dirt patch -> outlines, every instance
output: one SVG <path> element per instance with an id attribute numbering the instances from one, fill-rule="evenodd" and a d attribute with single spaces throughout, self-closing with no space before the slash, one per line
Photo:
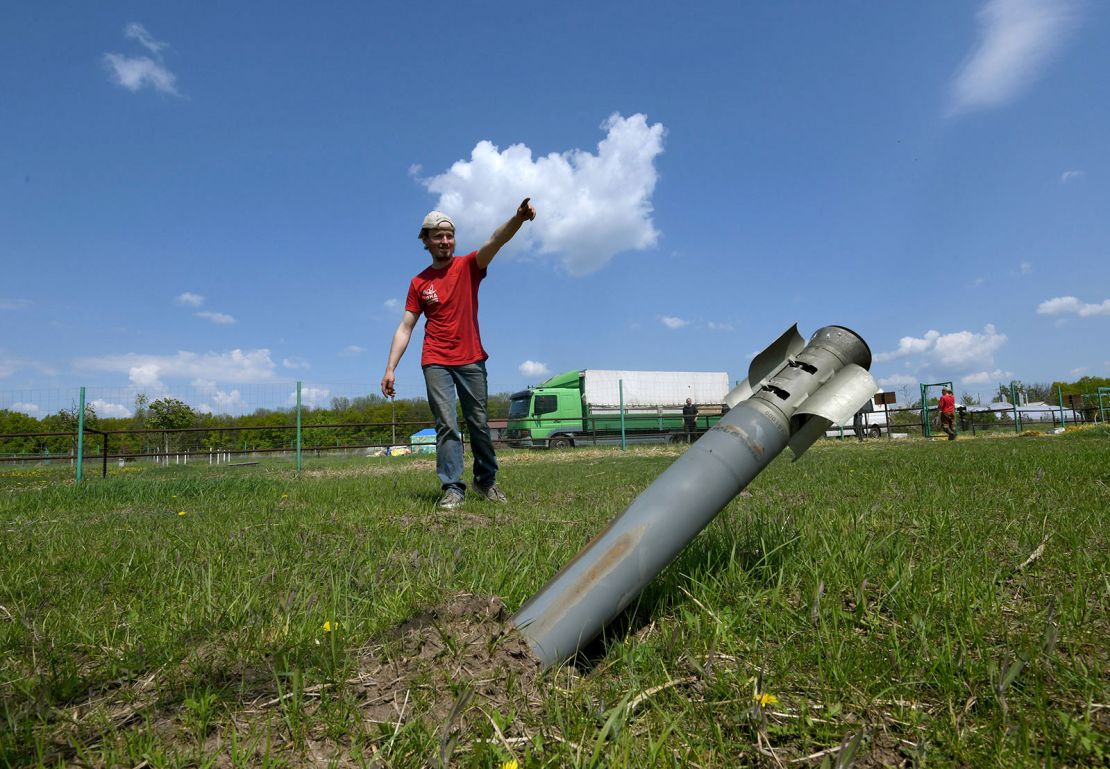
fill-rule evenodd
<path id="1" fill-rule="evenodd" d="M 356 650 L 352 677 L 340 682 L 276 688 L 272 669 L 264 665 L 251 671 L 222 656 L 222 650 L 201 651 L 175 668 L 162 668 L 135 681 L 121 683 L 71 705 L 43 733 L 49 760 L 66 762 L 74 757 L 74 745 L 124 745 L 136 729 L 153 736 L 171 753 L 186 755 L 198 749 L 215 759 L 214 766 L 230 766 L 230 752 L 262 760 L 274 750 L 296 764 L 322 762 L 343 766 L 361 763 L 385 741 L 410 726 L 425 729 L 449 755 L 459 739 L 467 743 L 474 734 L 495 731 L 501 740 L 519 737 L 542 722 L 543 708 L 553 682 L 577 676 L 571 667 L 541 678 L 540 664 L 523 637 L 510 625 L 510 614 L 501 598 L 462 593 L 447 596 L 441 603 L 405 621 L 368 646 Z M 182 700 L 163 691 L 176 691 L 199 675 L 220 686 L 239 680 L 240 700 L 221 702 L 196 696 Z M 334 715 L 336 703 L 349 710 L 339 721 Z M 501 725 L 490 727 L 496 717 Z"/>
<path id="2" fill-rule="evenodd" d="M 393 724 L 419 718 L 429 727 L 439 728 L 453 715 L 453 725 L 464 725 L 476 715 L 484 721 L 480 711 L 492 709 L 502 713 L 524 709 L 537 714 L 545 696 L 536 685 L 541 663 L 532 653 L 525 639 L 509 624 L 509 613 L 500 598 L 458 593 L 436 607 L 407 621 L 384 644 L 364 651 L 359 666 L 361 675 L 347 683 L 357 688 L 365 721 Z"/>
<path id="3" fill-rule="evenodd" d="M 522 739 L 543 720 L 543 709 L 555 677 L 568 683 L 578 675 L 569 667 L 542 678 L 540 664 L 523 637 L 509 624 L 510 614 L 501 598 L 462 593 L 448 596 L 441 603 L 405 621 L 376 642 L 357 651 L 356 674 L 338 686 L 307 686 L 299 696 L 306 730 L 295 738 L 283 724 L 287 694 L 266 693 L 224 720 L 225 727 L 210 734 L 205 745 L 206 754 L 223 757 L 229 744 L 250 745 L 261 759 L 264 745 L 315 762 L 344 766 L 363 761 L 411 727 L 421 728 L 439 744 L 437 750 L 449 756 L 459 743 L 469 743 L 477 733 L 495 734 L 499 740 Z M 328 731 L 325 700 L 349 702 L 358 713 L 342 736 Z"/>

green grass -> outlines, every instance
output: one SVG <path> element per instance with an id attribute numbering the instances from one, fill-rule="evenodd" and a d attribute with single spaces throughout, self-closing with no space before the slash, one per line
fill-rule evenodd
<path id="1" fill-rule="evenodd" d="M 412 721 L 392 727 L 367 722 L 353 687 L 369 645 L 386 643 L 391 629 L 457 591 L 499 596 L 514 611 L 673 461 L 681 448 L 503 453 L 501 484 L 511 500 L 505 507 L 470 500 L 458 514 L 436 513 L 437 482 L 427 459 L 310 460 L 300 478 L 283 462 L 238 468 L 199 466 L 110 468 L 107 479 L 91 472 L 78 488 L 67 466 L 0 468 L 0 765 L 294 766 L 313 763 L 398 767 L 436 765 L 498 767 L 513 757 L 523 766 L 833 766 L 1089 766 L 1110 764 L 1110 515 L 1110 431 L 1097 427 L 1051 436 L 922 441 L 821 442 L 796 464 L 781 456 L 707 528 L 578 661 L 580 676 L 546 675 L 541 705 L 487 712 L 448 741 L 438 725 Z"/>

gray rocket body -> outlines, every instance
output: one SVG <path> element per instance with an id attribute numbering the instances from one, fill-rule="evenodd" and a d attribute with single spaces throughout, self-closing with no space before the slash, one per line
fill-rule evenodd
<path id="1" fill-rule="evenodd" d="M 847 329 L 833 326 L 820 329 L 804 347 L 794 327 L 754 360 L 748 381 L 739 387 L 745 397 L 662 474 L 513 616 L 511 621 L 525 637 L 545 668 L 565 660 L 591 640 L 657 576 L 707 524 L 789 444 L 798 457 L 828 425 L 854 413 L 878 388 L 865 369 L 870 363 L 870 352 L 862 339 Z M 768 365 L 768 355 L 778 355 L 777 365 Z"/>

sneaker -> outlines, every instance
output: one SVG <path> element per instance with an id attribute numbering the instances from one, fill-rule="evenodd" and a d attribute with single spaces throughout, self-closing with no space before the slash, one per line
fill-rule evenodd
<path id="1" fill-rule="evenodd" d="M 484 488 L 480 487 L 476 487 L 479 495 L 489 502 L 500 503 L 507 503 L 507 498 L 496 484 Z"/>
<path id="2" fill-rule="evenodd" d="M 464 501 L 464 495 L 462 491 L 455 487 L 449 487 L 444 493 L 437 503 L 437 508 L 449 510 L 456 508 L 462 505 Z"/>

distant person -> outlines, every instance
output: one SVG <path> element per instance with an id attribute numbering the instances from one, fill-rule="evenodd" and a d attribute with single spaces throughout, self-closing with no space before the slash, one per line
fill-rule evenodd
<path id="1" fill-rule="evenodd" d="M 860 408 L 853 416 L 853 431 L 859 442 L 864 442 L 864 429 L 863 418 L 864 408 Z"/>
<path id="2" fill-rule="evenodd" d="M 950 441 L 956 439 L 956 433 L 954 425 L 955 413 L 955 400 L 951 388 L 946 387 L 942 389 L 942 394 L 938 402 L 938 408 L 942 430 L 946 433 Z"/>
<path id="3" fill-rule="evenodd" d="M 685 436 L 688 443 L 692 443 L 696 432 L 696 418 L 699 413 L 697 406 L 692 403 L 692 399 L 687 398 L 682 410 Z"/>
<path id="4" fill-rule="evenodd" d="M 473 473 L 476 490 L 486 500 L 504 504 L 506 497 L 496 484 L 498 466 L 488 424 L 486 354 L 481 342 L 478 321 L 478 289 L 494 256 L 515 235 L 524 222 L 535 218 L 536 212 L 526 197 L 513 216 L 493 232 L 488 241 L 477 250 L 455 258 L 455 225 L 447 214 L 433 210 L 424 218 L 419 235 L 432 260 L 432 265 L 411 279 L 403 317 L 393 337 L 380 391 L 387 397 L 395 396 L 395 369 L 405 351 L 420 313 L 426 317 L 421 363 L 430 407 L 435 419 L 437 473 L 443 493 L 437 504 L 441 509 L 453 509 L 464 503 L 466 486 L 463 476 L 463 446 L 456 413 L 456 392 L 468 427 L 474 459 Z"/>

